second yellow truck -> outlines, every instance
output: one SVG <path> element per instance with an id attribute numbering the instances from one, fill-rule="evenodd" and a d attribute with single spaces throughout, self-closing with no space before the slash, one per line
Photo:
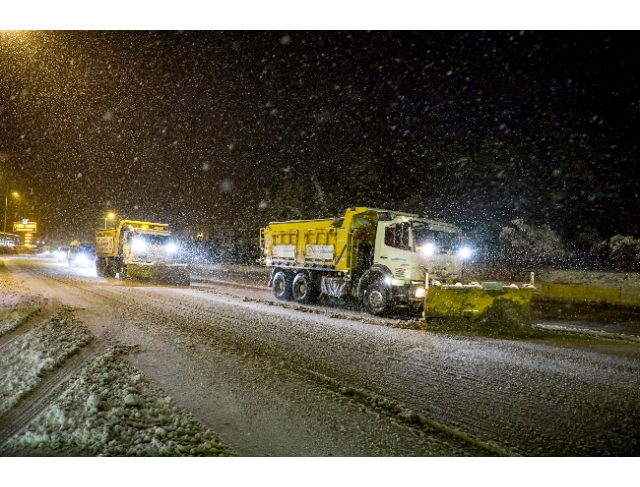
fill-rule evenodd
<path id="1" fill-rule="evenodd" d="M 167 224 L 126 220 L 121 220 L 115 229 L 99 230 L 96 234 L 96 269 L 99 277 L 118 277 L 122 279 L 128 278 L 144 282 L 160 284 L 190 285 L 190 265 L 180 258 L 180 250 L 178 244 L 171 235 Z"/>

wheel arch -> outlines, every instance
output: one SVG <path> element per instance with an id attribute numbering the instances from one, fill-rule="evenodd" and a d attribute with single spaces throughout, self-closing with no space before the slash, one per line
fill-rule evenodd
<path id="1" fill-rule="evenodd" d="M 389 268 L 383 265 L 374 265 L 363 274 L 358 282 L 357 294 L 360 299 L 363 297 L 364 291 L 369 285 L 371 283 L 378 280 L 382 280 L 388 278 L 393 279 L 393 274 Z"/>

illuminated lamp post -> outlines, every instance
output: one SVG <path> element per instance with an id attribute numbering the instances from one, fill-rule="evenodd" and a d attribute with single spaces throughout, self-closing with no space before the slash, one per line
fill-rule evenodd
<path id="1" fill-rule="evenodd" d="M 6 233 L 7 213 L 8 207 L 8 197 L 10 193 L 12 195 L 11 196 L 15 198 L 19 197 L 19 196 L 18 192 L 14 191 L 9 191 L 6 193 L 5 200 L 5 207 L 4 224 L 4 228 L 3 233 Z"/>
<path id="2" fill-rule="evenodd" d="M 115 216 L 115 214 L 111 212 L 109 212 L 105 217 L 105 231 L 107 228 L 107 222 L 108 220 L 112 220 Z"/>

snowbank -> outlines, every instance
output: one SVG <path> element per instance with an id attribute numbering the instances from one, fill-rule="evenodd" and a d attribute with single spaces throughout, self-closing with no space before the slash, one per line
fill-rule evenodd
<path id="1" fill-rule="evenodd" d="M 69 450 L 101 456 L 232 456 L 230 450 L 224 446 L 213 432 L 202 427 L 191 414 L 178 408 L 170 397 L 166 396 L 161 389 L 150 384 L 142 374 L 122 359 L 122 355 L 129 352 L 132 348 L 122 347 L 112 347 L 106 353 L 86 364 L 76 379 L 72 380 L 63 394 L 29 425 L 28 431 L 11 439 L 7 444 L 7 448 L 16 450 L 33 449 L 51 452 Z"/>
<path id="2" fill-rule="evenodd" d="M 28 332 L 16 338 L 0 357 L 0 414 L 10 408 L 24 395 L 35 388 L 43 374 L 58 367 L 69 357 L 91 341 L 92 336 L 89 330 L 72 316 L 70 311 L 62 307 L 58 312 L 46 321 L 36 326 Z M 0 328 L 10 327 L 12 322 L 6 323 L 2 322 Z"/>
<path id="3" fill-rule="evenodd" d="M 19 308 L 21 309 L 0 310 L 0 337 L 16 329 L 41 310 L 38 308 Z"/>

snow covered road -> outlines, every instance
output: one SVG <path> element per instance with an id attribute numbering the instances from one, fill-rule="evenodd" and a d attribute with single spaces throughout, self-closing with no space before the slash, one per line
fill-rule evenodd
<path id="1" fill-rule="evenodd" d="M 15 306 L 21 295 L 49 307 L 68 306 L 97 339 L 103 336 L 124 345 L 139 346 L 139 352 L 128 355 L 127 361 L 221 438 L 236 454 L 248 456 L 381 455 L 637 455 L 640 451 L 640 350 L 638 344 L 568 336 L 542 340 L 502 340 L 396 328 L 394 321 L 374 318 L 355 310 L 274 302 L 267 289 L 200 283 L 190 288 L 139 285 L 96 277 L 93 269 L 73 268 L 43 258 L 5 258 L 6 270 L 14 282 L 9 306 Z"/>

